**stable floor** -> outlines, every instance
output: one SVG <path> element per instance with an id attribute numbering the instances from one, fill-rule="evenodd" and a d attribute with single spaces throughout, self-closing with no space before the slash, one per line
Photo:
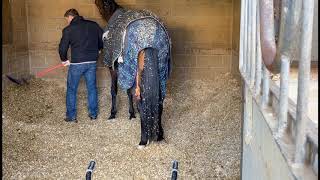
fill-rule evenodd
<path id="1" fill-rule="evenodd" d="M 229 75 L 225 74 L 220 76 L 214 81 L 205 80 L 169 81 L 168 90 L 164 105 L 163 124 L 166 140 L 160 143 L 152 143 L 143 150 L 136 149 L 140 136 L 140 122 L 138 117 L 130 122 L 128 115 L 127 97 L 125 92 L 119 90 L 118 101 L 118 112 L 116 120 L 112 123 L 106 120 L 110 111 L 111 98 L 108 88 L 99 90 L 99 96 L 100 114 L 97 121 L 90 121 L 87 116 L 86 103 L 86 93 L 80 88 L 78 99 L 78 124 L 69 124 L 63 121 L 65 114 L 65 84 L 51 81 L 46 81 L 33 79 L 28 86 L 12 86 L 2 91 L 3 109 L 3 130 L 2 135 L 3 152 L 2 156 L 3 164 L 3 179 L 84 179 L 89 160 L 96 160 L 96 168 L 93 174 L 93 179 L 170 179 L 173 159 L 179 161 L 179 179 L 240 179 L 241 99 L 241 92 L 238 82 Z"/>

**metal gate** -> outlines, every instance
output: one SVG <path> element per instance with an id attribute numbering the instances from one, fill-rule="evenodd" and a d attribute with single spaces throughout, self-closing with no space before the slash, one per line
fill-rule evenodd
<path id="1" fill-rule="evenodd" d="M 261 40 L 265 40 L 260 31 L 269 32 L 274 31 L 274 27 L 265 27 L 264 17 L 259 15 L 274 10 L 273 4 L 274 0 L 241 0 L 241 7 L 239 68 L 242 79 L 243 94 L 242 143 L 241 178 L 246 180 L 251 179 L 255 180 L 262 179 L 317 179 L 318 173 L 318 129 L 317 124 L 311 121 L 308 117 L 308 90 L 309 86 L 312 38 L 314 4 L 314 0 L 282 0 L 280 9 L 281 13 L 279 28 L 279 35 L 277 41 L 276 54 L 272 63 L 273 69 L 276 73 L 280 73 L 280 87 L 273 82 L 270 77 L 271 74 L 265 64 L 266 58 L 262 56 L 264 48 L 261 44 Z M 290 63 L 292 60 L 292 52 L 296 52 L 299 58 L 298 75 L 297 104 L 288 98 L 289 89 L 288 85 L 289 81 Z"/>

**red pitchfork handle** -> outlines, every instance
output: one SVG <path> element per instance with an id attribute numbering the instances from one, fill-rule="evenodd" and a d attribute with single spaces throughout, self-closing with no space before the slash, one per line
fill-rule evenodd
<path id="1" fill-rule="evenodd" d="M 40 78 L 38 77 L 41 77 L 47 73 L 53 70 L 64 66 L 64 64 L 58 64 L 58 65 L 51 67 L 37 73 L 36 76 L 36 77 Z"/>

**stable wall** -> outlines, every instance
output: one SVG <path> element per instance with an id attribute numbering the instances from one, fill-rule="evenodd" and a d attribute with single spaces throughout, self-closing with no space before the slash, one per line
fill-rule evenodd
<path id="1" fill-rule="evenodd" d="M 19 77 L 29 75 L 30 71 L 28 52 L 27 23 L 25 3 L 25 0 L 3 0 L 2 3 L 3 8 L 2 15 L 2 76 L 2 89 L 8 82 L 5 76 L 7 74 L 20 78 Z"/>
<path id="2" fill-rule="evenodd" d="M 166 0 L 117 0 L 119 4 L 127 8 L 142 9 L 148 9 L 159 15 L 166 25 L 172 38 L 173 48 L 173 73 L 172 77 L 181 79 L 192 78 L 214 78 L 218 73 L 231 71 L 232 50 L 233 10 L 233 0 L 214 1 L 208 0 L 199 0 L 195 1 L 183 0 L 176 1 Z M 97 21 L 103 28 L 107 23 L 101 18 L 93 0 L 50 0 L 46 1 L 40 0 L 26 0 L 26 5 L 28 22 L 29 42 L 28 40 L 31 72 L 34 73 L 61 62 L 57 51 L 63 28 L 65 27 L 66 23 L 63 17 L 66 10 L 70 8 L 75 8 L 86 18 Z M 99 85 L 105 86 L 108 81 L 109 75 L 100 58 L 97 75 Z M 65 79 L 66 75 L 66 68 L 55 71 L 46 77 L 49 78 Z"/>
<path id="3" fill-rule="evenodd" d="M 294 177 L 289 167 L 287 162 L 277 144 L 274 138 L 271 130 L 263 113 L 259 105 L 252 96 L 251 92 L 247 91 L 248 95 L 244 98 L 248 98 L 246 102 L 250 102 L 248 106 L 249 110 L 247 111 L 252 113 L 251 118 L 248 114 L 248 119 L 244 120 L 243 124 L 242 145 L 242 165 L 241 170 L 242 174 L 241 178 L 245 180 L 257 179 L 262 180 L 293 180 Z M 248 130 L 250 133 L 250 138 L 246 136 Z"/>
<path id="4" fill-rule="evenodd" d="M 239 59 L 240 13 L 240 0 L 223 0 L 219 1 L 203 0 L 192 1 L 188 0 L 170 1 L 172 0 L 117 0 L 118 3 L 126 8 L 143 9 L 148 9 L 158 14 L 165 23 L 172 39 L 173 47 L 173 71 L 172 78 L 187 79 L 187 78 L 202 79 L 212 79 L 218 74 L 224 72 L 231 72 L 237 77 L 239 77 L 238 65 Z M 63 15 L 66 10 L 70 8 L 75 8 L 86 18 L 96 21 L 104 28 L 107 23 L 101 18 L 93 0 L 70 0 L 66 1 L 62 0 L 3 0 L 3 12 L 12 16 L 7 18 L 3 15 L 3 52 L 3 73 L 20 74 L 29 73 L 33 74 L 48 67 L 55 65 L 60 62 L 58 52 L 58 44 L 61 38 L 62 30 L 66 25 Z M 313 40 L 312 61 L 318 61 L 318 53 L 317 49 L 318 43 L 318 25 L 317 21 L 318 9 L 315 5 L 315 10 Z M 98 72 L 98 85 L 105 86 L 109 79 L 109 75 L 100 58 Z M 55 71 L 47 75 L 45 78 L 65 79 L 67 68 L 63 68 Z"/>
<path id="5" fill-rule="evenodd" d="M 240 22 L 241 16 L 240 18 L 241 12 L 241 0 L 233 0 L 233 16 L 232 35 L 232 64 L 231 71 L 233 75 L 239 79 L 240 79 L 239 64 L 239 54 L 240 36 Z"/>

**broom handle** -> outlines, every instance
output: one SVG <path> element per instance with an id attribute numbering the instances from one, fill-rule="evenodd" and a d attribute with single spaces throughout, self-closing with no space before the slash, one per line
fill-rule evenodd
<path id="1" fill-rule="evenodd" d="M 36 76 L 39 77 L 40 77 L 53 70 L 64 66 L 64 64 L 58 64 L 58 65 L 51 67 L 37 73 Z"/>

